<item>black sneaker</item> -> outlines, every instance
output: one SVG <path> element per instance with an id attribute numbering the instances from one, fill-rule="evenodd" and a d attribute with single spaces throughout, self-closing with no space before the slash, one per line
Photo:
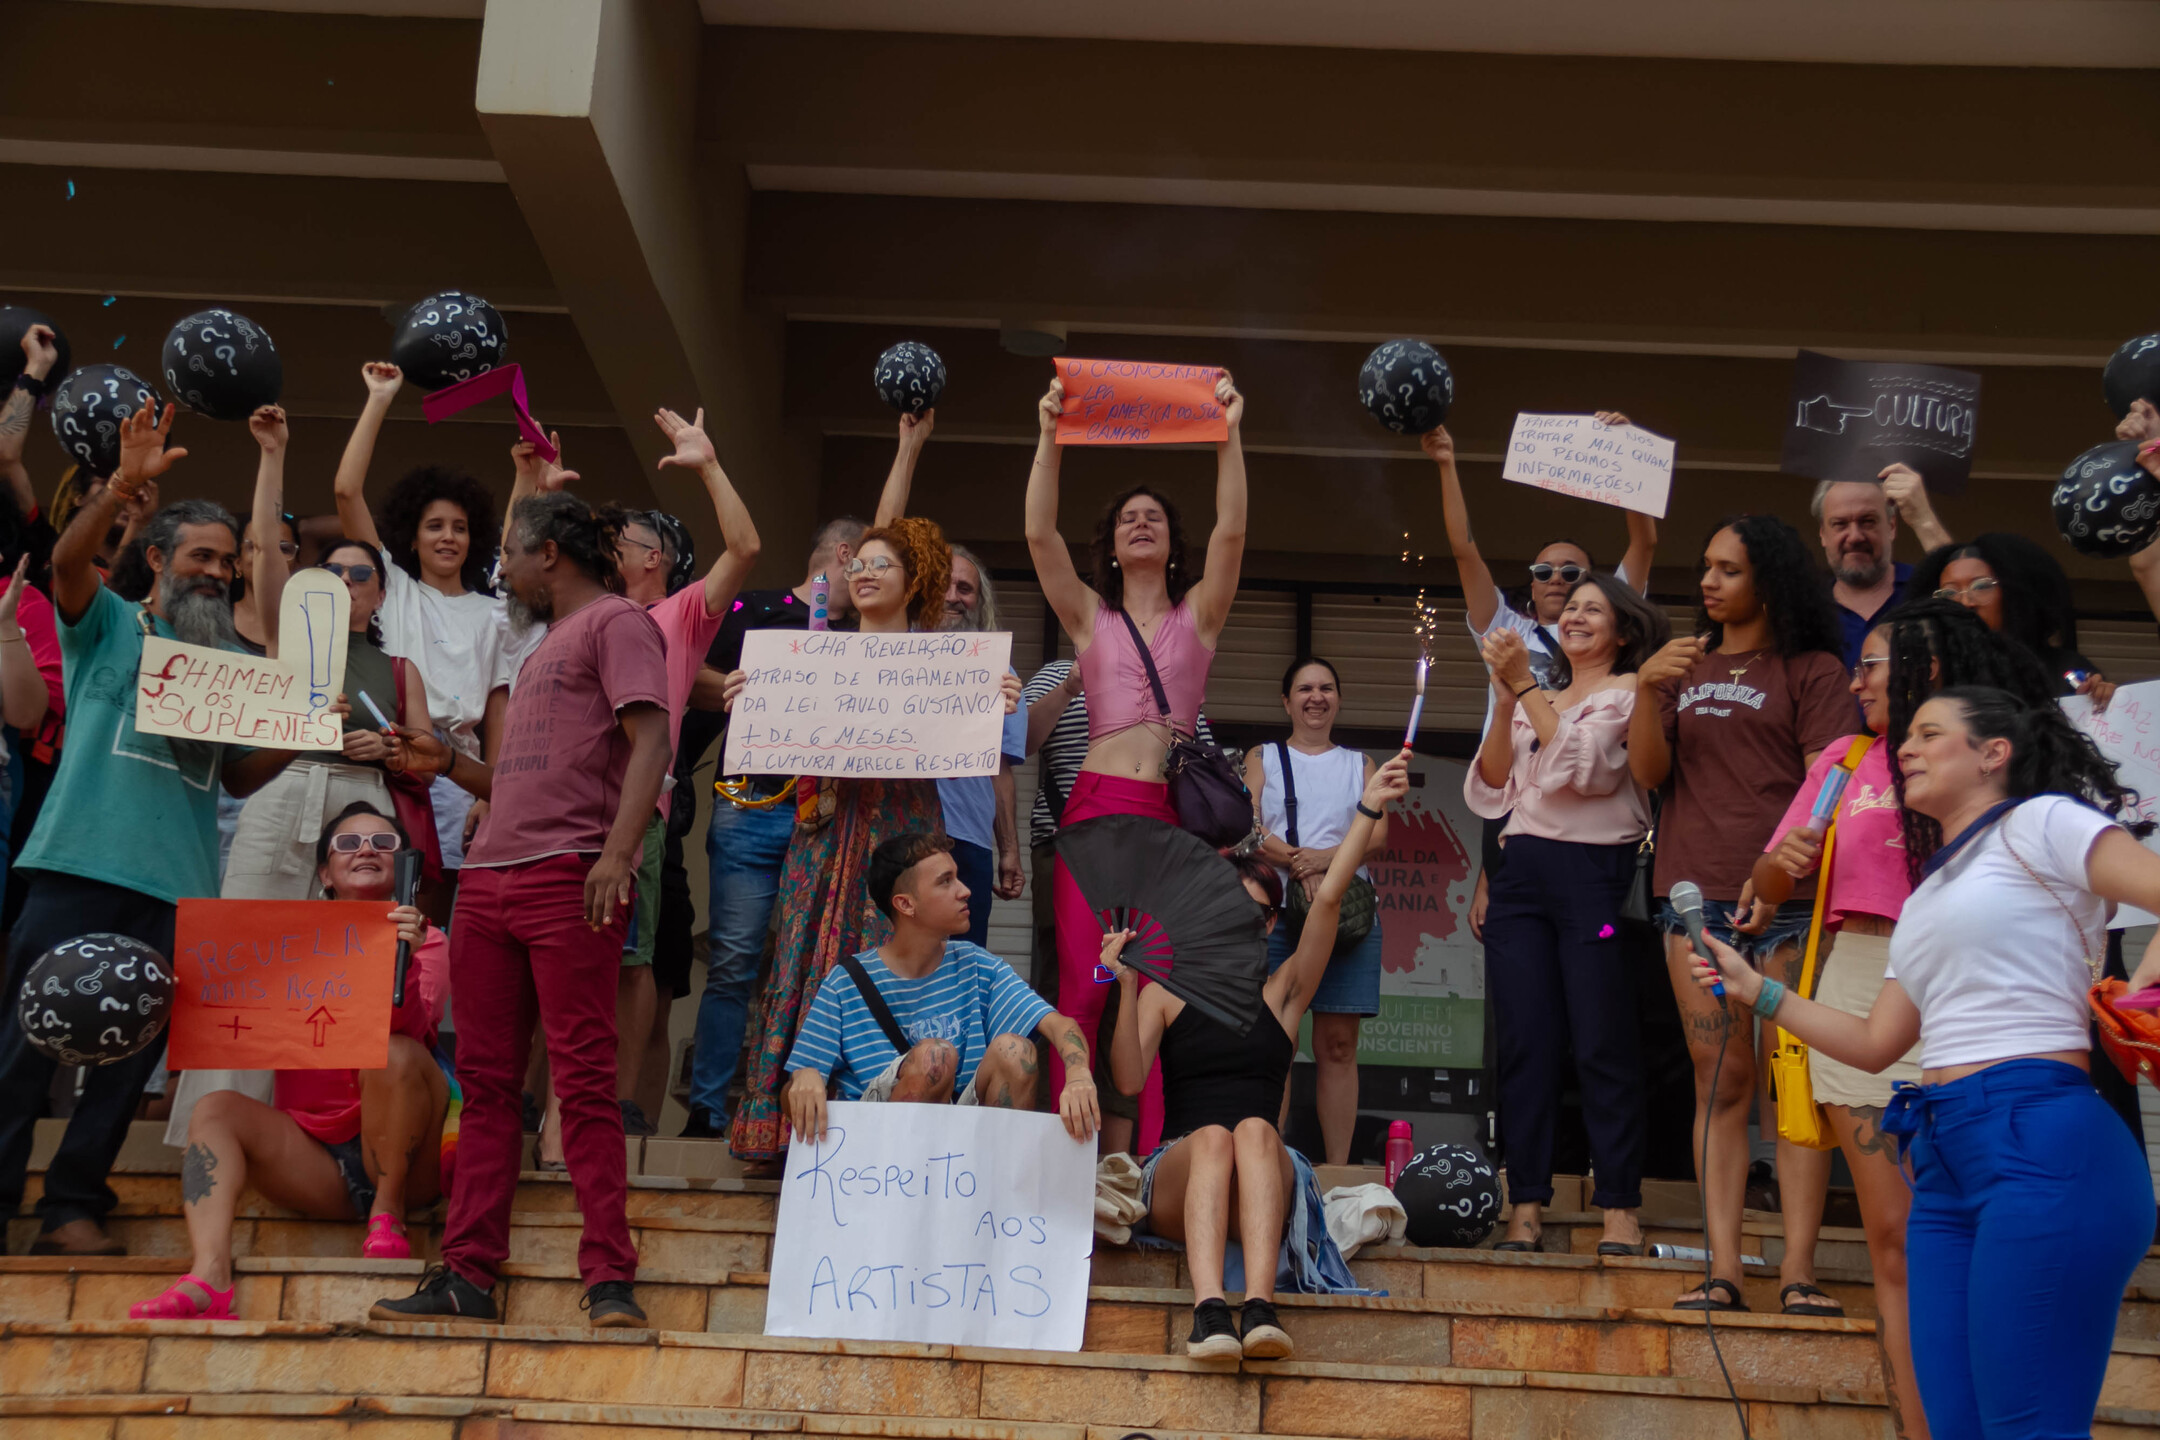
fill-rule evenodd
<path id="1" fill-rule="evenodd" d="M 631 1282 L 623 1281 L 599 1282 L 589 1289 L 580 1302 L 580 1308 L 588 1312 L 591 1325 L 596 1328 L 648 1328 L 647 1315 L 633 1298 L 634 1288 Z"/>
<path id="2" fill-rule="evenodd" d="M 1270 1301 L 1250 1297 L 1242 1305 L 1239 1320 L 1242 1353 L 1246 1358 L 1263 1359 L 1287 1359 L 1294 1351 L 1293 1341 L 1281 1326 L 1275 1308 Z"/>
<path id="3" fill-rule="evenodd" d="M 1235 1320 L 1225 1299 L 1213 1297 L 1194 1306 L 1193 1330 L 1188 1340 L 1187 1355 L 1192 1358 L 1211 1359 L 1237 1359 L 1243 1352 Z"/>
<path id="4" fill-rule="evenodd" d="M 447 1266 L 437 1265 L 427 1270 L 413 1295 L 400 1299 L 388 1299 L 376 1302 L 369 1313 L 371 1319 L 398 1321 L 456 1320 L 490 1322 L 497 1320 L 497 1310 L 489 1290 L 482 1289 Z"/>
<path id="5" fill-rule="evenodd" d="M 619 1101 L 625 1133 L 633 1137 L 657 1135 L 657 1129 L 645 1116 L 641 1108 L 634 1100 L 624 1099 Z"/>
<path id="6" fill-rule="evenodd" d="M 685 1139 L 718 1139 L 723 1137 L 725 1132 L 723 1123 L 704 1110 L 693 1107 L 689 1112 L 689 1117 L 678 1137 Z"/>

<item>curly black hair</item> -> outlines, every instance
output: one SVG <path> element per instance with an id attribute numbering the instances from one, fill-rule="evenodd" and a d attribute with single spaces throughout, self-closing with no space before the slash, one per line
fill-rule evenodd
<path id="1" fill-rule="evenodd" d="M 2115 763 L 2101 754 L 2091 737 L 2074 727 L 2052 697 L 2033 705 L 2004 690 L 1983 686 L 1963 686 L 1943 689 L 1932 698 L 1957 704 L 1973 741 L 2008 738 L 2013 750 L 2006 772 L 2006 792 L 2019 800 L 2050 792 L 2072 796 L 2115 818 L 2134 810 L 2139 800 L 2137 792 L 2120 784 Z M 2143 838 L 2156 828 L 2151 820 L 2133 819 L 2121 821 L 2132 834 Z"/>
<path id="2" fill-rule="evenodd" d="M 1940 587 L 1947 564 L 1960 559 L 1978 559 L 1987 565 L 1998 582 L 2002 604 L 2003 632 L 2023 644 L 2046 663 L 2057 650 L 2077 650 L 2076 618 L 2069 579 L 2058 561 L 2034 540 L 2011 532 L 1986 532 L 1967 541 L 1940 547 L 1928 553 L 1912 574 L 1905 593 L 1930 596 Z"/>
<path id="3" fill-rule="evenodd" d="M 1907 602 L 1885 615 L 1875 628 L 1884 633 L 1888 646 L 1888 729 L 1881 742 L 1887 745 L 1891 773 L 1902 800 L 1903 774 L 1895 755 L 1909 734 L 1912 718 L 1921 706 L 1942 689 L 1981 687 L 2004 691 L 2030 706 L 2051 705 L 2059 689 L 2058 681 L 2027 648 L 1989 630 L 1967 606 L 1930 597 Z M 1909 878 L 1917 885 L 1925 859 L 1943 843 L 1940 828 L 1934 819 L 1900 806 Z"/>
<path id="4" fill-rule="evenodd" d="M 396 563 L 416 581 L 422 577 L 415 544 L 421 520 L 430 503 L 446 499 L 464 511 L 468 523 L 469 547 L 459 576 L 466 589 L 483 594 L 493 593 L 487 581 L 500 539 L 500 523 L 494 499 L 486 487 L 470 475 L 441 466 L 429 465 L 411 470 L 392 487 L 381 506 L 380 529 L 385 546 Z"/>
<path id="5" fill-rule="evenodd" d="M 1175 503 L 1151 486 L 1140 484 L 1114 498 L 1100 517 L 1092 544 L 1093 587 L 1106 605 L 1115 610 L 1122 609 L 1122 571 L 1115 558 L 1116 531 L 1122 510 L 1135 498 L 1146 496 L 1160 504 L 1166 517 L 1169 536 L 1165 583 L 1172 606 L 1180 602 L 1193 583 L 1180 512 Z"/>
<path id="6" fill-rule="evenodd" d="M 1764 514 L 1739 514 L 1720 521 L 1710 528 L 1701 547 L 1698 568 L 1707 568 L 1707 546 L 1718 533 L 1730 529 L 1741 542 L 1748 556 L 1755 593 L 1769 618 L 1773 649 L 1784 659 L 1813 651 L 1843 652 L 1842 630 L 1833 599 L 1830 581 L 1799 532 L 1781 518 Z M 1696 632 L 1707 635 L 1712 651 L 1722 643 L 1723 625 L 1711 620 L 1705 608 L 1697 608 Z"/>
<path id="7" fill-rule="evenodd" d="M 511 517 L 522 549 L 529 551 L 549 542 L 582 573 L 612 593 L 621 593 L 624 588 L 618 565 L 618 541 L 626 512 L 613 505 L 597 510 L 580 497 L 561 490 L 525 496 L 516 506 Z"/>
<path id="8" fill-rule="evenodd" d="M 1603 595 L 1613 612 L 1616 646 L 1611 675 L 1631 675 L 1670 640 L 1670 621 L 1664 612 L 1644 599 L 1616 576 L 1592 574 L 1578 581 L 1566 594 L 1569 602 L 1585 587 L 1595 588 Z M 1572 684 L 1572 668 L 1564 652 L 1557 651 L 1551 689 L 1564 690 Z"/>
<path id="9" fill-rule="evenodd" d="M 376 578 L 387 593 L 386 561 L 381 548 L 365 540 L 347 536 L 341 536 L 319 548 L 320 559 L 326 562 L 339 549 L 358 549 L 368 554 L 378 573 Z M 384 646 L 384 634 L 379 611 L 369 616 L 365 627 L 369 641 L 379 649 Z"/>

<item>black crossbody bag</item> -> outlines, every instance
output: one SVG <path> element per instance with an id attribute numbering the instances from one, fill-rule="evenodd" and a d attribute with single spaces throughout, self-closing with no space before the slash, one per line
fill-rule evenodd
<path id="1" fill-rule="evenodd" d="M 1255 824 L 1250 793 L 1241 775 L 1220 748 L 1176 731 L 1172 723 L 1172 739 L 1164 764 L 1172 804 L 1181 826 L 1218 850 L 1241 846 L 1253 836 Z M 1145 669 L 1157 708 L 1166 723 L 1170 723 L 1171 707 L 1148 644 L 1129 613 L 1119 609 Z"/>

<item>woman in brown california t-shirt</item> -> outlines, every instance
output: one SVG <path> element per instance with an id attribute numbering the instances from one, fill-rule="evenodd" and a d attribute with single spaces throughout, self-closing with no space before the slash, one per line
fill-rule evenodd
<path id="1" fill-rule="evenodd" d="M 1733 912 L 1751 868 L 1820 749 L 1856 728 L 1829 586 L 1799 534 L 1774 516 L 1751 515 L 1720 523 L 1704 545 L 1697 634 L 1670 642 L 1641 667 L 1629 738 L 1630 766 L 1638 783 L 1665 791 L 1654 882 L 1672 986 L 1680 1007 L 1696 1078 L 1695 1144 L 1700 1166 L 1705 1126 L 1710 1140 L 1702 1183 L 1713 1278 L 1675 1303 L 1679 1309 L 1746 1309 L 1741 1293 L 1741 1225 L 1750 1159 L 1747 1129 L 1759 1071 L 1749 1010 L 1698 989 L 1691 976 L 1688 938 L 1667 897 L 1677 881 L 1694 881 L 1704 894 L 1704 928 L 1752 957 L 1773 978 L 1796 983 L 1812 907 L 1812 886 L 1794 894 L 1759 935 L 1735 933 Z M 1787 1245 L 1781 1280 L 1787 1313 L 1837 1315 L 1842 1309 L 1814 1287 L 1812 1258 L 1828 1181 L 1828 1155 L 1779 1140 L 1776 1154 Z"/>

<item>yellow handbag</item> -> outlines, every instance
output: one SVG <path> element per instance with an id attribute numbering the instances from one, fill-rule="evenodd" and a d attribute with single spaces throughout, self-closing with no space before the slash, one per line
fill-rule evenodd
<path id="1" fill-rule="evenodd" d="M 1802 1147 L 1821 1150 L 1833 1149 L 1837 1143 L 1814 1096 L 1809 1068 L 1809 1049 L 1805 1043 L 1780 1027 L 1771 1061 L 1770 1084 L 1776 1107 L 1778 1132 L 1782 1138 Z M 1794 992 L 1812 1000 L 1816 991 L 1826 899 L 1829 889 L 1837 826 L 1834 810 L 1825 834 L 1817 875 L 1816 893 L 1801 977 Z M 1854 773 L 1875 737 L 1864 735 L 1855 738 L 1838 768 Z"/>

